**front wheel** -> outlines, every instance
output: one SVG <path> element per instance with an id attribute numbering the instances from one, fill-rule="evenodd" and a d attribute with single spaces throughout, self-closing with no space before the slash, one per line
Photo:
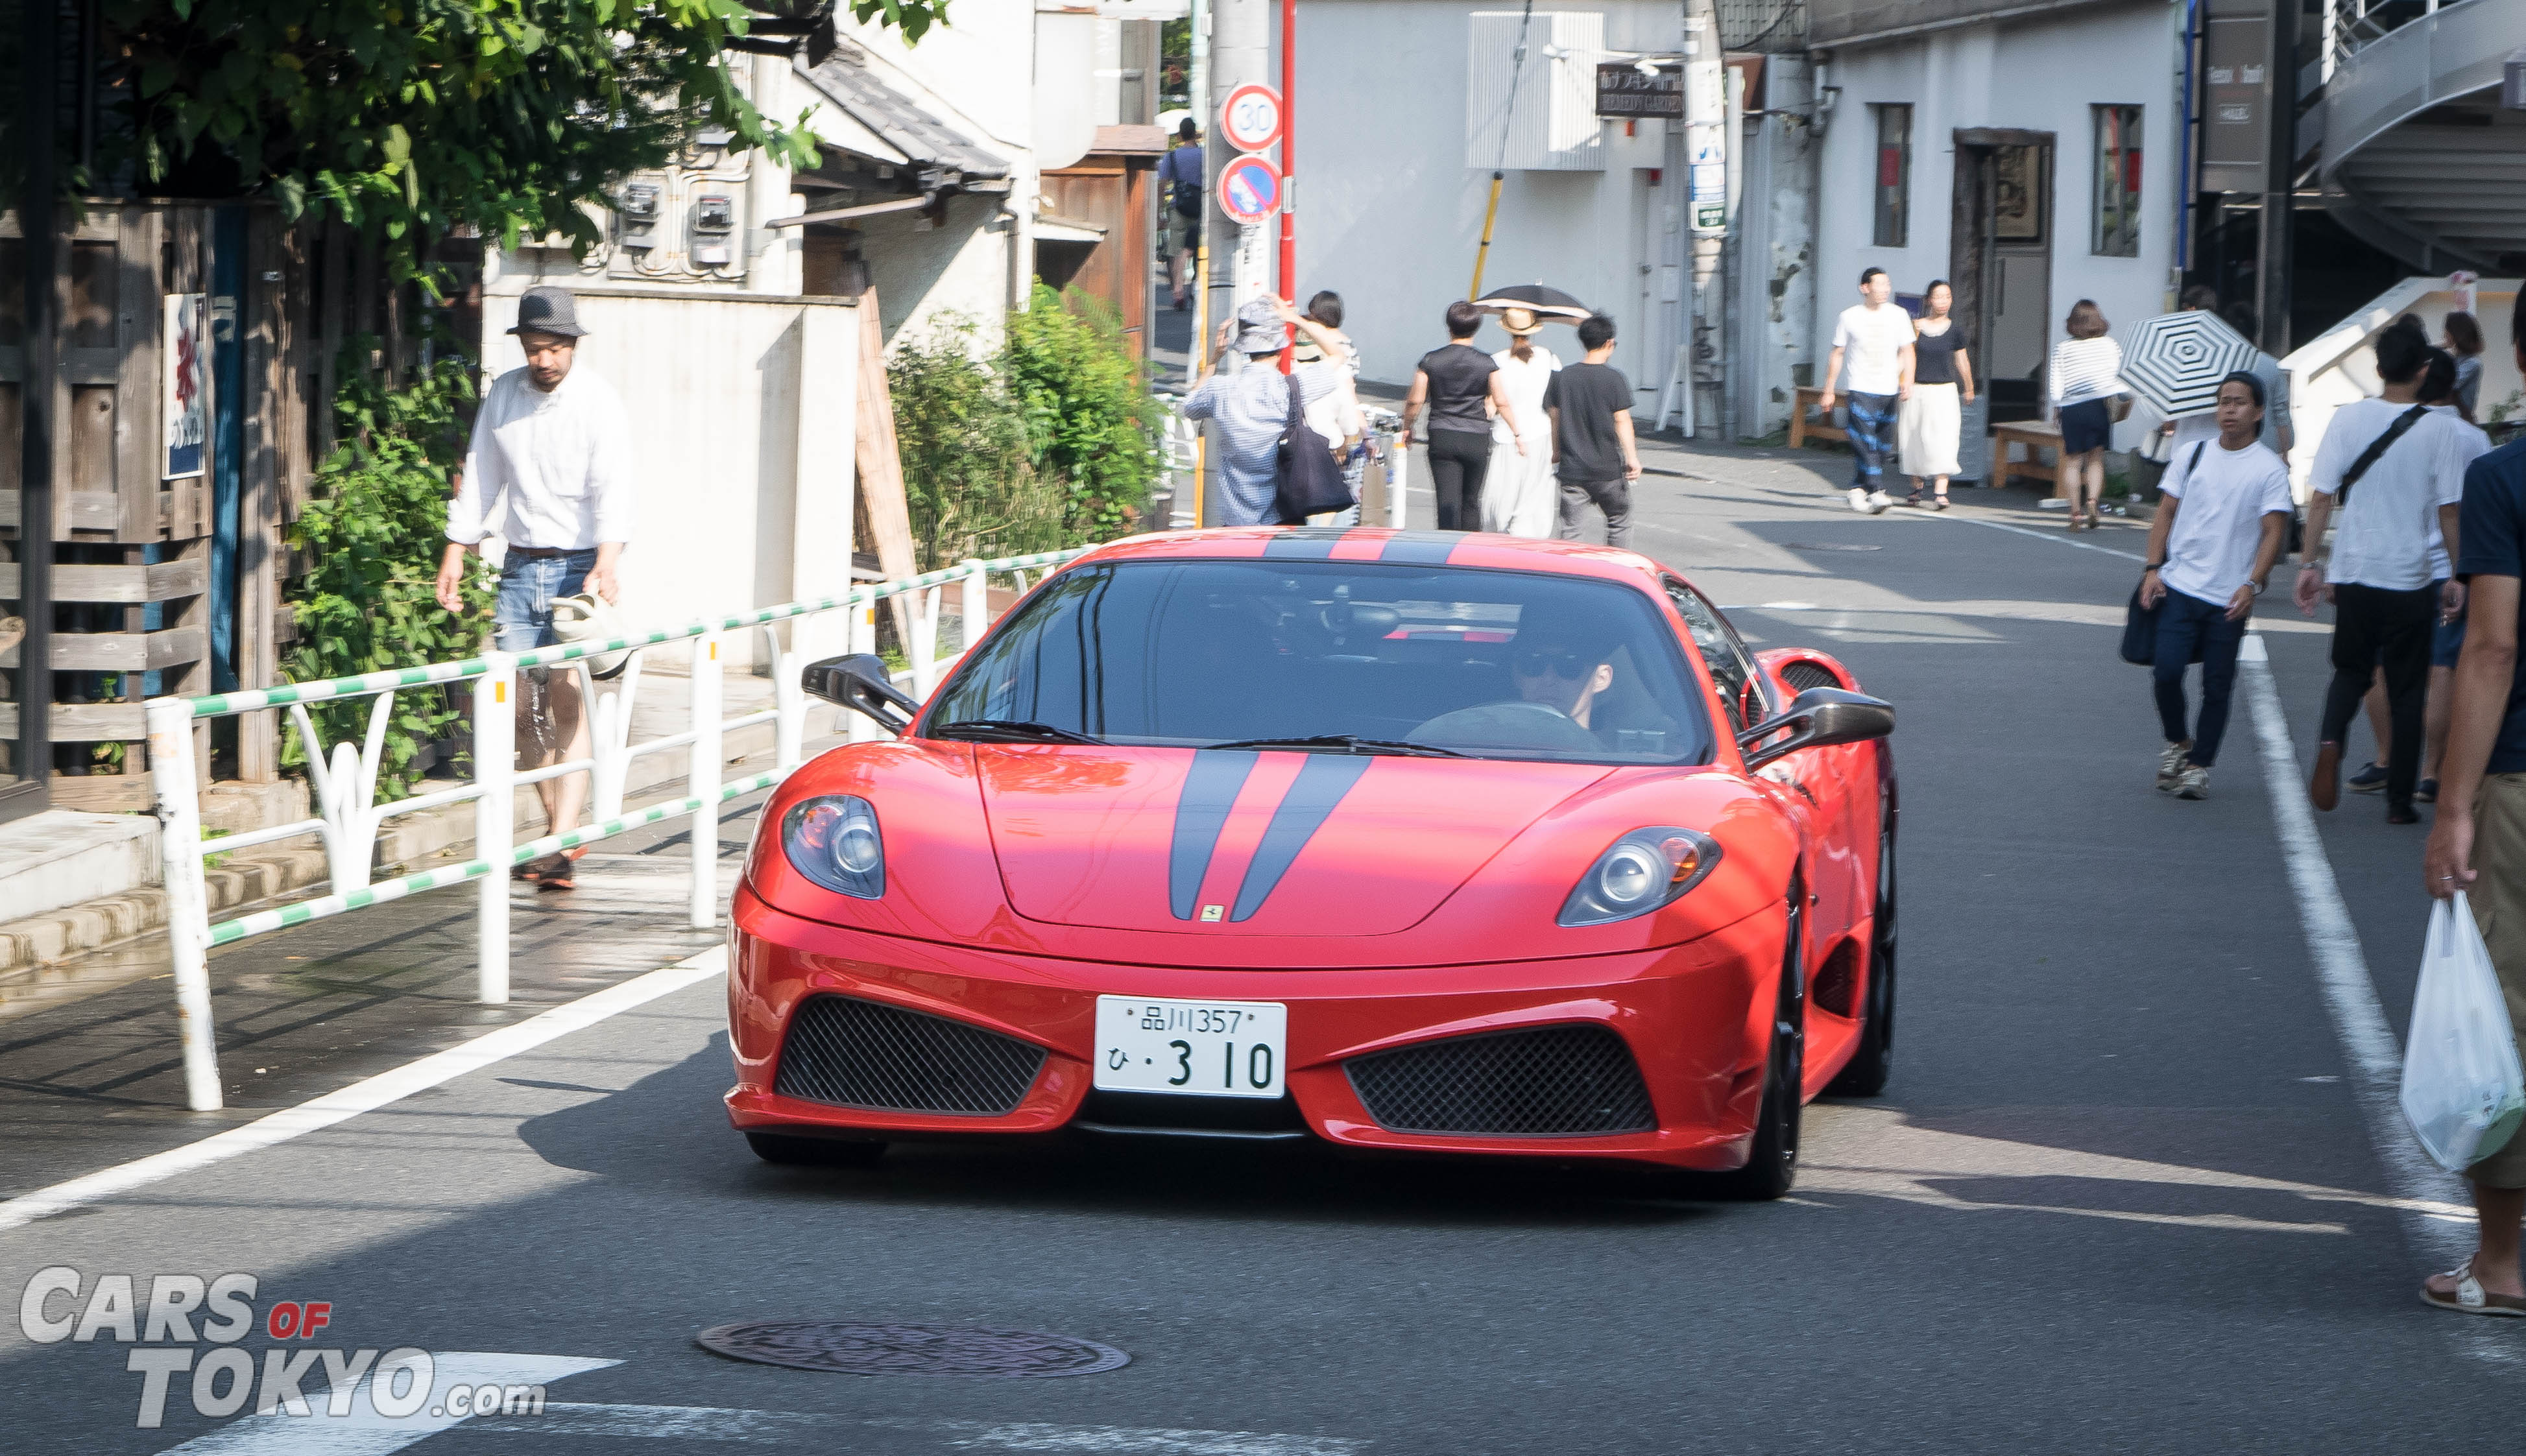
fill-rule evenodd
<path id="1" fill-rule="evenodd" d="M 1880 863 L 1862 1026 L 1858 1045 L 1851 1060 L 1828 1089 L 1830 1094 L 1866 1097 L 1880 1095 L 1890 1079 L 1893 1060 L 1896 976 L 1896 899 L 1894 820 L 1891 799 L 1881 833 Z"/>
<path id="2" fill-rule="evenodd" d="M 1804 887 L 1793 884 L 1788 915 L 1787 942 L 1752 1148 L 1746 1164 L 1736 1172 L 1705 1176 L 1710 1197 L 1764 1202 L 1785 1196 L 1793 1186 L 1800 1140 L 1803 1101 L 1803 1029 L 1804 996 L 1802 929 Z"/>

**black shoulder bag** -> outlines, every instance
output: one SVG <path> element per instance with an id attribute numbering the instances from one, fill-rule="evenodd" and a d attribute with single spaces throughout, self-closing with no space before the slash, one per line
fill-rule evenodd
<path id="1" fill-rule="evenodd" d="M 2352 487 L 2392 445 L 2427 415 L 2429 406 L 2416 404 L 2396 419 L 2389 427 L 2373 440 L 2347 470 L 2334 495 L 2337 510 L 2344 508 Z"/>
<path id="2" fill-rule="evenodd" d="M 1294 371 L 1288 378 L 1288 414 L 1276 464 L 1276 509 L 1281 525 L 1303 525 L 1310 516 L 1346 510 L 1356 503 L 1330 444 L 1306 425 L 1300 380 Z"/>
<path id="3" fill-rule="evenodd" d="M 2127 616 L 2120 650 L 2122 660 L 2135 665 L 2153 666 L 2159 615 L 2164 603 L 2163 595 L 2156 605 L 2144 608 L 2141 601 L 2140 585 L 2136 583 L 2127 607 Z M 2208 441 L 2198 442 L 2186 465 L 2186 479 L 2188 483 L 2197 473 Z M 2202 644 L 2198 637 L 2191 662 L 2202 662 Z"/>

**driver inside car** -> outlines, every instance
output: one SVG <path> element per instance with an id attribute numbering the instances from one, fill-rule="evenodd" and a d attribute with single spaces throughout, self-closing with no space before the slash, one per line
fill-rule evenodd
<path id="1" fill-rule="evenodd" d="M 1511 678 L 1522 701 L 1550 707 L 1583 728 L 1591 728 L 1591 715 L 1597 699 L 1613 683 L 1612 644 L 1601 639 L 1589 643 L 1584 634 L 1571 634 L 1543 628 L 1521 628 L 1512 644 Z"/>
<path id="2" fill-rule="evenodd" d="M 1514 638 L 1508 646 L 1509 681 L 1518 696 L 1458 710 L 1428 721 L 1409 734 L 1412 741 L 1478 751 L 1483 748 L 1584 754 L 1604 753 L 1615 737 L 1602 720 L 1606 694 L 1616 685 L 1617 641 L 1583 618 L 1530 606 L 1522 610 Z"/>

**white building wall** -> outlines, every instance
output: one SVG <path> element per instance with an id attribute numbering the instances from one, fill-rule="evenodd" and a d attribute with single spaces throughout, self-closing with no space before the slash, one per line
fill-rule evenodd
<path id="1" fill-rule="evenodd" d="M 614 386 L 627 404 L 638 490 L 634 535 L 623 556 L 624 608 L 636 625 L 662 627 L 848 588 L 858 307 L 841 301 L 735 293 L 673 295 L 581 283 L 574 287 L 580 319 L 589 332 L 578 349 L 573 371 L 593 373 Z M 515 294 L 485 297 L 485 371 L 492 377 L 523 366 L 523 355 L 508 328 L 516 319 Z M 762 642 L 749 632 L 723 648 L 736 663 L 755 661 Z"/>
<path id="2" fill-rule="evenodd" d="M 1483 225 L 1490 173 L 1465 166 L 1470 16 L 1518 10 L 1514 0 L 1300 0 L 1296 93 L 1298 297 L 1330 287 L 1345 298 L 1345 329 L 1361 347 L 1366 379 L 1407 385 L 1419 356 L 1446 342 L 1442 312 L 1467 294 Z M 1673 356 L 1682 302 L 1659 302 L 1673 284 L 1660 269 L 1681 263 L 1680 147 L 1659 123 L 1641 123 L 1634 137 L 1610 122 L 1602 172 L 1509 172 L 1484 279 L 1487 286 L 1540 280 L 1568 291 L 1616 318 L 1619 344 L 1614 363 L 1633 378 L 1645 420 Z M 1683 7 L 1672 0 L 1607 0 L 1537 9 L 1602 14 L 1608 50 L 1673 52 L 1681 46 Z M 1574 334 L 1555 327 L 1541 341 L 1567 361 L 1579 356 Z M 1489 323 L 1474 342 L 1488 351 L 1506 347 L 1507 335 Z"/>
<path id="3" fill-rule="evenodd" d="M 2060 322 L 2077 299 L 2094 298 L 2117 331 L 2171 308 L 2179 211 L 2181 7 L 2153 0 L 2129 5 L 2079 11 L 2065 18 L 1978 25 L 1835 51 L 1824 83 L 1842 88 L 1825 140 L 1818 199 L 1818 281 L 1815 357 L 1824 360 L 1839 312 L 1857 299 L 1856 278 L 1865 267 L 1885 268 L 1900 293 L 1919 293 L 1931 279 L 1949 276 L 1956 128 L 2021 128 L 2054 133 L 2049 338 L 2061 336 Z M 2092 105 L 2132 104 L 2143 106 L 2143 211 L 2139 257 L 2094 255 L 2094 126 Z M 1876 135 L 1869 105 L 1905 102 L 1914 106 L 1911 209 L 1907 247 L 1886 248 L 1872 245 Z M 2141 427 L 2127 421 L 2116 444 L 2128 448 Z"/>

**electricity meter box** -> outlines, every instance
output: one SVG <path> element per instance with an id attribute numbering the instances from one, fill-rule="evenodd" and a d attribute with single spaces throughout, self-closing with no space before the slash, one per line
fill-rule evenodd
<path id="1" fill-rule="evenodd" d="M 661 208 L 661 188 L 657 183 L 633 182 L 624 187 L 620 201 L 620 240 L 626 249 L 651 249 L 660 245 L 659 226 Z"/>
<path id="2" fill-rule="evenodd" d="M 724 268 L 733 261 L 733 236 L 736 226 L 736 204 L 733 194 L 705 192 L 695 195 L 690 226 L 691 234 L 690 257 L 696 269 Z"/>

